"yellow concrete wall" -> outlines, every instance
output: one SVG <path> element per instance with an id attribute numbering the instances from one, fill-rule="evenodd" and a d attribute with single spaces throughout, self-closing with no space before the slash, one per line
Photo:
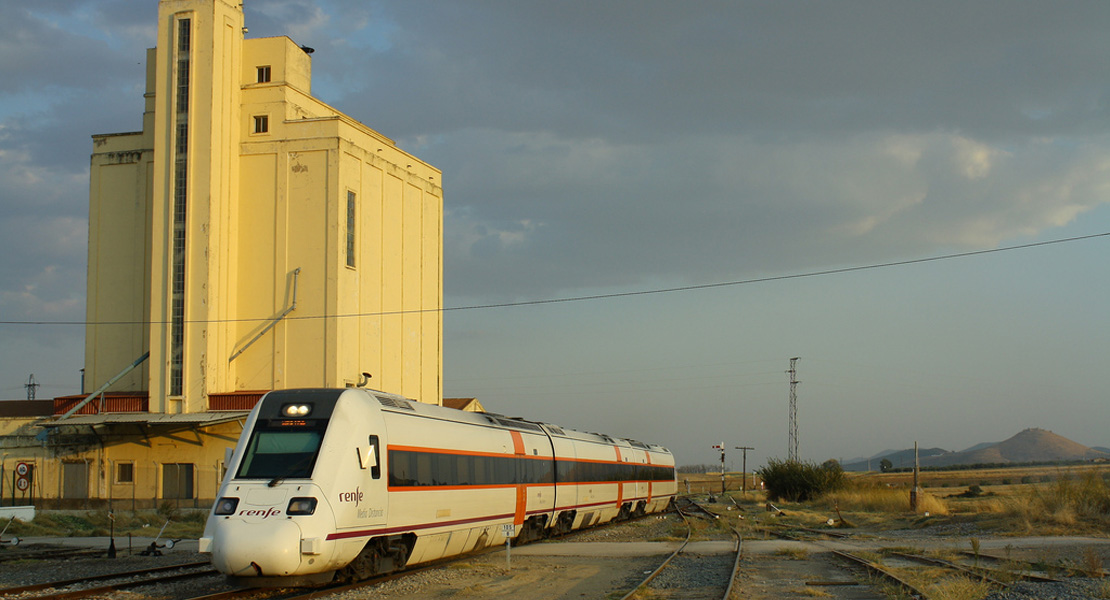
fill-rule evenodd
<path id="1" fill-rule="evenodd" d="M 147 51 L 147 81 L 141 133 L 96 135 L 90 165 L 90 224 L 85 387 L 91 392 L 149 349 L 152 358 L 110 389 L 149 392 L 151 413 L 206 412 L 208 394 L 308 386 L 354 385 L 363 371 L 373 374 L 370 386 L 438 405 L 442 396 L 442 173 L 397 147 L 393 141 L 311 96 L 311 58 L 288 37 L 243 41 L 241 3 L 236 0 L 160 0 L 156 47 Z M 195 464 L 195 504 L 206 507 L 216 494 L 224 452 L 239 436 L 239 423 L 173 433 L 116 438 L 126 427 L 108 428 L 97 438 L 78 428 L 62 443 L 46 447 L 33 439 L 39 428 L 28 421 L 6 430 L 0 469 L 11 469 L 21 459 L 37 464 L 35 497 L 60 498 L 65 463 L 88 464 L 88 495 L 122 508 L 156 506 L 161 497 L 163 463 Z M 167 399 L 168 384 L 175 129 L 175 18 L 192 19 L 189 126 L 185 394 Z M 346 266 L 347 191 L 357 193 L 357 260 L 354 269 Z M 297 308 L 247 348 L 247 344 L 290 306 L 297 267 Z M 117 483 L 115 466 L 128 460 L 134 464 L 134 483 Z M 269 132 L 253 133 L 253 115 L 269 116 Z M 256 83 L 256 66 L 270 64 L 271 82 Z M 10 481 L 0 491 L 9 498 Z"/>
<path id="2" fill-rule="evenodd" d="M 337 386 L 354 385 L 364 371 L 372 374 L 371 386 L 437 404 L 441 397 L 441 264 L 442 193 L 437 180 L 419 180 L 408 168 L 415 160 L 408 156 L 402 168 L 365 147 L 380 141 L 351 123 L 335 118 L 284 122 L 274 142 L 254 135 L 244 145 L 240 196 L 244 212 L 271 205 L 274 215 L 240 223 L 240 305 L 236 349 L 242 348 L 267 325 L 264 316 L 278 316 L 291 302 L 293 270 L 300 268 L 296 309 L 234 360 L 236 389 L 265 389 L 312 385 Z M 357 194 L 356 267 L 346 265 L 346 206 L 348 190 Z M 284 300 L 246 307 L 250 297 Z M 263 356 L 273 356 L 273 372 L 268 372 Z M 250 293 L 254 286 L 270 294 Z"/>
<path id="3" fill-rule="evenodd" d="M 157 324 L 109 329 L 89 326 L 86 364 L 91 390 L 150 349 L 149 362 L 112 390 L 149 390 L 151 413 L 204 412 L 210 393 L 356 384 L 362 372 L 372 373 L 371 386 L 432 403 L 440 403 L 442 346 L 442 175 L 438 170 L 398 148 L 393 141 L 310 96 L 311 60 L 289 37 L 242 40 L 242 7 L 228 0 L 162 0 L 159 5 L 158 47 L 149 51 L 143 134 L 98 137 L 91 175 L 89 321 L 129 321 Z M 182 397 L 166 398 L 169 385 L 173 208 L 176 68 L 176 18 L 191 19 L 186 305 L 185 384 Z M 346 192 L 358 195 L 357 265 L 346 266 Z M 126 147 L 146 151 L 135 165 L 108 164 Z M 292 303 L 294 272 L 297 268 L 297 309 L 268 329 Z M 268 132 L 254 133 L 255 115 L 269 116 Z M 258 65 L 271 66 L 271 82 L 257 83 Z"/>
<path id="4" fill-rule="evenodd" d="M 166 499 L 163 495 L 163 466 L 168 463 L 193 464 L 193 497 L 188 499 L 172 499 L 174 505 L 186 508 L 208 508 L 214 501 L 224 469 L 225 448 L 233 448 L 242 429 L 237 421 L 196 430 L 181 431 L 167 436 L 132 436 L 128 439 L 110 440 L 101 445 L 95 443 L 57 453 L 36 444 L 4 449 L 0 461 L 5 477 L 0 489 L 6 503 L 12 499 L 12 483 L 11 474 L 20 461 L 35 465 L 33 489 L 26 493 L 16 490 L 16 502 L 34 500 L 40 508 L 90 508 L 141 509 L 156 508 Z M 63 473 L 65 463 L 85 463 L 88 500 L 72 499 L 59 500 L 66 495 Z M 117 478 L 119 463 L 132 463 L 133 482 L 120 482 Z"/>
<path id="5" fill-rule="evenodd" d="M 151 240 L 149 235 L 151 162 L 150 139 L 140 134 L 94 136 L 94 150 L 90 164 L 90 193 L 85 380 L 88 392 L 97 389 L 147 351 L 149 304 L 149 257 Z M 147 366 L 145 364 L 119 381 L 112 389 L 133 391 L 146 389 Z"/>

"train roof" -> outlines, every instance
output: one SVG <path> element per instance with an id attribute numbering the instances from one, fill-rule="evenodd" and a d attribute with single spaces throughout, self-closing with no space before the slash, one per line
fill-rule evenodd
<path id="1" fill-rule="evenodd" d="M 531 432 L 578 440 L 638 448 L 655 452 L 669 453 L 668 449 L 662 446 L 603 434 L 579 431 L 552 424 L 487 412 L 470 412 L 411 400 L 402 396 L 381 391 L 362 388 L 364 391 L 378 400 L 383 410 L 400 414 L 418 415 L 424 417 L 498 428 Z"/>

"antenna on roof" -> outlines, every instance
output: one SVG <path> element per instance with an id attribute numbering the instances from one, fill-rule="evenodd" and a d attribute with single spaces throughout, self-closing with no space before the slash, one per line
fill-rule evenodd
<path id="1" fill-rule="evenodd" d="M 36 389 L 41 385 L 35 381 L 34 376 L 32 373 L 29 377 L 28 382 L 25 386 L 27 389 L 27 400 L 34 400 L 36 395 Z"/>

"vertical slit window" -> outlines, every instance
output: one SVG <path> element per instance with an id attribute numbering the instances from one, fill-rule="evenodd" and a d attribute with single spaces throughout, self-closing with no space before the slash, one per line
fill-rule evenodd
<path id="1" fill-rule="evenodd" d="M 356 194 L 352 191 L 348 191 L 347 196 L 347 224 L 346 247 L 346 263 L 348 267 L 356 267 L 356 261 L 355 257 L 356 253 Z"/>
<path id="2" fill-rule="evenodd" d="M 178 113 L 188 113 L 189 80 L 189 71 L 190 65 L 189 56 L 191 48 L 191 19 L 181 19 L 178 23 L 178 42 L 176 100 L 176 108 Z"/>
<path id="3" fill-rule="evenodd" d="M 189 62 L 188 57 L 177 61 L 178 66 L 177 77 L 177 88 L 176 105 L 178 113 L 188 113 L 189 75 Z"/>
<path id="4" fill-rule="evenodd" d="M 191 49 L 191 20 L 186 18 L 178 20 L 178 49 L 179 53 L 188 53 Z"/>
<path id="5" fill-rule="evenodd" d="M 170 318 L 168 391 L 170 396 L 180 396 L 183 392 L 183 384 L 185 304 L 187 200 L 188 186 L 188 107 L 190 92 L 191 19 L 179 19 L 177 30 L 177 52 L 176 103 L 177 121 L 174 131 L 174 157 L 171 243 Z"/>

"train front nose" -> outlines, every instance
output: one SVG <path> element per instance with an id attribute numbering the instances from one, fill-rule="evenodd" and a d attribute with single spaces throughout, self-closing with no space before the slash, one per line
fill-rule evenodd
<path id="1" fill-rule="evenodd" d="M 235 520 L 225 520 L 213 535 L 211 563 L 218 571 L 231 576 L 243 577 L 266 576 L 286 576 L 294 574 L 301 565 L 301 531 L 297 524 L 288 520 L 272 522 L 252 523 Z"/>

